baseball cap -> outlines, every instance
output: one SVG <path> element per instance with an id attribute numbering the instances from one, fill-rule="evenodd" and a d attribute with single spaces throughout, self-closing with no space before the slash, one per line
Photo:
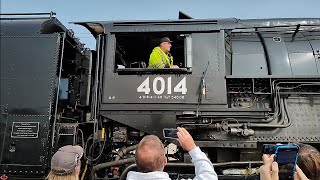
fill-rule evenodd
<path id="1" fill-rule="evenodd" d="M 83 155 L 83 148 L 79 146 L 77 146 L 67 145 L 60 148 L 58 150 L 53 156 L 51 160 L 51 169 L 54 174 L 59 175 L 65 175 L 69 174 L 74 171 L 75 167 L 80 164 L 80 160 Z"/>
<path id="2" fill-rule="evenodd" d="M 170 43 L 174 41 L 172 41 L 167 37 L 164 37 L 160 39 L 160 43 L 158 44 L 161 44 L 163 42 L 170 42 Z"/>

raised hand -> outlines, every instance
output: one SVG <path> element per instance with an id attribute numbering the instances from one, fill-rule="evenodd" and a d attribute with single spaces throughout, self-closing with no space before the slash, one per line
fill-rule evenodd
<path id="1" fill-rule="evenodd" d="M 196 147 L 195 143 L 192 137 L 189 133 L 185 128 L 183 128 L 177 127 L 178 131 L 177 133 L 180 144 L 185 150 L 189 152 L 190 151 Z"/>

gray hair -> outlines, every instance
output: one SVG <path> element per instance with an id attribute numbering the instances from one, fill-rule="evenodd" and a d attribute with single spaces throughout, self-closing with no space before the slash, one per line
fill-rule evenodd
<path id="1" fill-rule="evenodd" d="M 162 143 L 158 137 L 153 135 L 148 135 L 143 138 L 138 145 L 135 156 L 135 163 L 137 164 L 137 168 L 139 172 L 147 173 L 148 172 L 158 171 L 162 171 L 164 166 L 164 159 L 165 157 L 164 152 L 164 148 Z"/>

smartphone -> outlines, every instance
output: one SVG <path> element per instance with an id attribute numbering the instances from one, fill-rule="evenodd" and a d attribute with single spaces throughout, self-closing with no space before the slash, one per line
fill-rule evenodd
<path id="1" fill-rule="evenodd" d="M 276 149 L 278 145 L 274 144 L 263 144 L 262 153 L 263 154 L 275 154 Z"/>
<path id="2" fill-rule="evenodd" d="M 178 139 L 177 133 L 178 131 L 178 129 L 174 128 L 164 128 L 163 130 L 163 134 L 164 138 L 173 139 Z"/>
<path id="3" fill-rule="evenodd" d="M 284 179 L 293 180 L 293 178 L 295 170 L 298 157 L 299 146 L 294 144 L 289 144 L 291 145 L 284 145 L 278 146 L 276 147 L 275 156 L 275 160 L 278 164 L 279 170 L 279 178 L 280 180 Z"/>

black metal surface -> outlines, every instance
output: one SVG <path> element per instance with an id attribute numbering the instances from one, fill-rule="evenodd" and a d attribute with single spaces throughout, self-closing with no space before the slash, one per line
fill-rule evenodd
<path id="1" fill-rule="evenodd" d="M 125 114 L 111 113 L 107 113 L 101 112 L 102 115 L 107 117 L 113 120 L 121 123 L 150 134 L 154 134 L 160 137 L 163 137 L 163 128 L 175 128 L 176 126 L 176 117 L 175 113 L 161 112 L 155 112 L 151 114 L 147 114 L 139 113 L 138 114 L 132 113 Z"/>
<path id="2" fill-rule="evenodd" d="M 1 32 L 3 36 L 32 36 L 36 36 L 42 33 L 46 34 L 50 34 L 56 32 L 63 32 L 67 31 L 67 29 L 59 20 L 54 17 L 52 18 L 22 18 L 18 19 L 6 18 L 1 18 Z M 21 29 L 25 29 L 22 32 Z"/>
<path id="3" fill-rule="evenodd" d="M 200 147 L 214 147 L 231 148 L 257 148 L 257 141 L 249 141 L 251 140 L 243 141 L 226 141 L 221 140 L 217 141 L 195 141 L 196 145 Z"/>
<path id="4" fill-rule="evenodd" d="M 179 11 L 178 19 L 194 19 L 192 17 L 181 11 Z"/>
<path id="5" fill-rule="evenodd" d="M 14 16 L 29 15 L 29 16 L 32 15 L 32 16 L 35 15 L 35 16 L 42 15 L 49 15 L 51 17 L 55 15 L 56 15 L 56 13 L 51 11 L 50 13 L 1 13 L 0 15 L 3 16 Z"/>
<path id="6" fill-rule="evenodd" d="M 242 33 L 244 34 L 238 33 L 240 34 L 235 34 L 231 37 L 232 45 L 232 68 L 232 75 L 247 75 L 254 74 L 255 76 L 260 75 L 268 75 L 268 70 L 266 56 L 265 51 L 263 45 L 258 36 L 259 35 L 250 34 Z M 252 59 L 256 59 L 253 62 Z"/>
<path id="7" fill-rule="evenodd" d="M 39 175 L 44 174 L 45 170 L 48 166 L 50 141 L 47 137 L 50 137 L 50 120 L 51 108 L 56 87 L 56 69 L 58 61 L 60 48 L 60 34 L 21 36 L 15 35 L 13 37 L 11 32 L 9 35 L 5 34 L 1 37 L 1 101 L 2 113 L 0 121 L 1 123 L 1 151 L 0 172 L 11 174 L 37 174 Z"/>
<path id="8" fill-rule="evenodd" d="M 4 99 L 1 98 L 1 104 L 7 106 L 7 113 L 15 115 L 47 115 L 53 93 L 54 93 L 56 66 L 57 65 L 59 48 L 60 40 L 59 42 L 60 34 L 46 36 L 46 35 L 36 37 L 21 37 L 1 36 L 1 47 L 2 51 L 7 53 L 1 53 L 1 80 L 5 80 L 9 86 L 1 86 Z M 47 53 L 39 54 L 38 51 Z M 3 101 L 7 99 L 7 103 Z"/>

